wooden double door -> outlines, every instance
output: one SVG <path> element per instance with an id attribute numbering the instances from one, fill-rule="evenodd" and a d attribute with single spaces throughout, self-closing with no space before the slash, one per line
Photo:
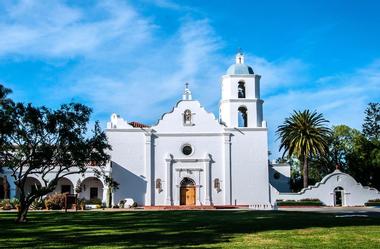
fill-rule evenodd
<path id="1" fill-rule="evenodd" d="M 196 203 L 196 190 L 195 186 L 182 186 L 180 189 L 180 205 L 195 205 Z"/>

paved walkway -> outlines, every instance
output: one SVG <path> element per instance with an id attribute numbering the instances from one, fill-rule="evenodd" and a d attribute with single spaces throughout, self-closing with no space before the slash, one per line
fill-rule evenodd
<path id="1" fill-rule="evenodd" d="M 336 214 L 337 217 L 350 217 L 354 216 L 363 217 L 369 216 L 374 217 L 372 216 L 380 217 L 380 208 L 376 207 L 322 207 L 320 208 L 280 208 L 277 210 L 282 211 L 289 211 L 308 212 L 327 213 L 332 214 Z"/>

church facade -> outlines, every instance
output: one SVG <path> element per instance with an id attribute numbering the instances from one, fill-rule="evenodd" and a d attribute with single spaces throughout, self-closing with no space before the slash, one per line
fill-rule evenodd
<path id="1" fill-rule="evenodd" d="M 182 98 L 170 112 L 164 114 L 157 124 L 149 127 L 133 122 L 129 123 L 117 115 L 113 114 L 106 130 L 109 141 L 113 148 L 111 152 L 112 164 L 112 176 L 120 185 L 119 189 L 114 192 L 114 201 L 126 198 L 133 198 L 138 204 L 147 206 L 156 205 L 254 205 L 265 208 L 270 206 L 270 201 L 268 167 L 268 137 L 266 123 L 263 119 L 263 101 L 260 97 L 260 80 L 261 76 L 254 73 L 251 67 L 245 64 L 243 54 L 238 53 L 236 57 L 236 63 L 229 67 L 221 82 L 221 96 L 219 118 L 203 108 L 200 102 L 192 99 L 191 91 L 186 87 Z"/>

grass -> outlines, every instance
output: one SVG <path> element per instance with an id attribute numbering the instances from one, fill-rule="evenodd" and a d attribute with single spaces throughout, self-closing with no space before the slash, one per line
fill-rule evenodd
<path id="1" fill-rule="evenodd" d="M 326 214 L 295 212 L 221 211 L 153 211 L 140 212 L 81 212 L 75 213 L 47 212 L 29 213 L 29 223 L 23 224 L 14 224 L 15 213 L 0 212 L 0 248 L 7 248 L 206 248 L 351 248 L 380 248 L 380 216 L 374 217 L 349 217 L 339 218 L 332 214 Z"/>

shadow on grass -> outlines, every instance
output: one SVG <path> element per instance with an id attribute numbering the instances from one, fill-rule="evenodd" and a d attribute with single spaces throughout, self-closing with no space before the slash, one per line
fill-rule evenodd
<path id="1" fill-rule="evenodd" d="M 14 224 L 15 213 L 0 213 L 0 247 L 15 248 L 27 247 L 32 248 L 43 247 L 74 248 L 90 246 L 109 247 L 113 246 L 124 247 L 151 248 L 170 247 L 175 246 L 179 247 L 200 246 L 223 242 L 227 242 L 237 234 L 255 233 L 264 231 L 300 229 L 314 227 L 330 228 L 335 227 L 380 225 L 380 217 L 365 218 L 361 217 L 341 218 L 335 218 L 335 214 L 327 214 L 296 212 L 221 211 L 157 211 L 153 212 L 97 212 L 57 213 L 49 212 L 29 214 L 29 222 L 25 224 Z"/>

